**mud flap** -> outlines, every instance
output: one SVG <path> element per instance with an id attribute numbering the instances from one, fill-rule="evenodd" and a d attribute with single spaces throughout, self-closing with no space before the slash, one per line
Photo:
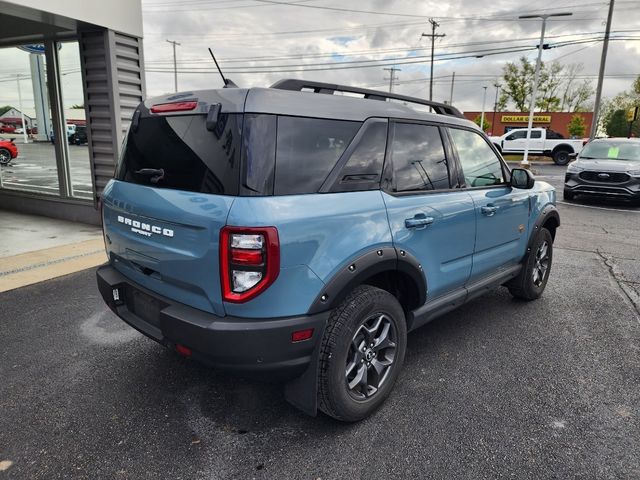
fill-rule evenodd
<path id="1" fill-rule="evenodd" d="M 313 351 L 310 362 L 308 367 L 302 375 L 285 384 L 284 391 L 286 400 L 291 404 L 306 414 L 312 416 L 317 416 L 317 397 L 318 375 L 319 357 L 325 326 L 323 325 L 321 331 L 318 332 L 320 340 L 316 342 L 316 345 Z"/>

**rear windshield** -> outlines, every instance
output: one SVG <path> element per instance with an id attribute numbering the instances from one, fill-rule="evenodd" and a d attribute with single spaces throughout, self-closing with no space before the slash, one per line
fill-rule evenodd
<path id="1" fill-rule="evenodd" d="M 237 195 L 239 188 L 242 122 L 242 114 L 221 114 L 214 131 L 206 130 L 205 115 L 160 116 L 147 116 L 132 125 L 127 136 L 117 174 L 119 180 L 156 187 L 215 194 Z"/>
<path id="2" fill-rule="evenodd" d="M 117 174 L 119 180 L 155 187 L 225 195 L 280 195 L 313 193 L 317 192 L 361 127 L 361 122 L 257 114 L 221 114 L 214 132 L 206 130 L 206 115 L 146 116 L 133 123 L 127 136 Z"/>

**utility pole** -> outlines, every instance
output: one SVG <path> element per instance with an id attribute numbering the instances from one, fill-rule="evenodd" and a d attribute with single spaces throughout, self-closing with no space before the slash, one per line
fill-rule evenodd
<path id="1" fill-rule="evenodd" d="M 428 19 L 432 27 L 432 34 L 427 34 L 423 33 L 422 37 L 431 37 L 431 63 L 430 80 L 429 101 L 432 101 L 433 97 L 433 83 L 434 61 L 434 51 L 435 39 L 439 37 L 445 37 L 445 34 L 435 34 L 436 28 L 440 26 L 433 18 Z"/>
<path id="2" fill-rule="evenodd" d="M 486 98 L 487 86 L 483 86 L 482 88 L 484 89 L 482 105 L 482 109 L 480 127 L 484 133 L 485 130 L 484 124 L 485 112 L 485 104 Z"/>
<path id="3" fill-rule="evenodd" d="M 387 68 L 382 69 L 390 72 L 389 77 L 389 93 L 393 93 L 393 89 L 394 83 L 398 78 L 395 74 L 396 71 L 401 71 L 401 69 L 397 68 L 394 66 L 395 67 Z"/>
<path id="4" fill-rule="evenodd" d="M 495 119 L 496 112 L 497 108 L 498 97 L 501 86 L 500 84 L 496 82 L 493 86 L 496 88 L 495 100 L 494 105 L 492 120 L 491 133 L 492 137 L 494 135 Z"/>
<path id="5" fill-rule="evenodd" d="M 597 132 L 598 120 L 600 108 L 603 80 L 605 69 L 608 46 L 614 5 L 614 0 L 610 0 L 609 5 L 609 9 L 606 26 L 600 64 L 599 72 L 593 116 L 589 139 L 593 140 Z"/>
<path id="6" fill-rule="evenodd" d="M 452 75 L 450 93 L 449 104 L 452 105 L 453 96 L 455 77 L 455 72 L 453 72 Z"/>
<path id="7" fill-rule="evenodd" d="M 531 97 L 530 108 L 525 146 L 523 158 L 521 166 L 528 169 L 530 165 L 528 158 L 529 149 L 534 112 L 537 92 L 541 65 L 541 57 L 544 46 L 544 39 L 547 19 L 551 17 L 568 16 L 573 14 L 569 12 L 562 12 L 564 13 L 523 15 L 518 17 L 520 19 L 526 19 L 541 18 L 542 20 L 541 35 L 538 47 L 538 53 Z"/>
<path id="8" fill-rule="evenodd" d="M 176 46 L 180 46 L 181 44 L 176 41 L 172 41 L 167 39 L 167 42 L 172 44 L 173 48 L 173 52 L 174 74 L 174 84 L 175 92 L 178 92 L 178 84 L 177 69 L 176 50 Z"/>

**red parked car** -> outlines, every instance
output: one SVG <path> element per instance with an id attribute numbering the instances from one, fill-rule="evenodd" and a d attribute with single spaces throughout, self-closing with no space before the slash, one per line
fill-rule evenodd
<path id="1" fill-rule="evenodd" d="M 0 133 L 14 133 L 16 129 L 17 128 L 13 125 L 5 124 L 1 125 L 0 126 Z"/>
<path id="2" fill-rule="evenodd" d="M 14 143 L 13 139 L 8 140 L 4 139 L 0 139 L 0 165 L 7 165 L 10 161 L 18 156 L 18 151 L 17 147 Z"/>

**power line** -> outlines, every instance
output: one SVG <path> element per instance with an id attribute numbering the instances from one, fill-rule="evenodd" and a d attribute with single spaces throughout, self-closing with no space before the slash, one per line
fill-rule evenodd
<path id="1" fill-rule="evenodd" d="M 370 59 L 315 63 L 279 64 L 226 67 L 226 71 L 237 73 L 246 73 L 247 71 L 269 73 L 275 73 L 274 68 L 279 73 L 287 72 L 324 70 L 352 68 L 367 68 L 422 63 L 431 57 L 424 55 L 419 56 L 409 56 L 378 59 Z M 512 47 L 498 47 L 466 51 L 435 54 L 434 61 L 439 61 L 475 57 L 479 58 L 492 55 L 523 52 L 537 49 L 537 45 L 520 45 Z M 601 36 L 584 39 L 558 42 L 549 46 L 549 48 L 559 48 L 565 46 L 597 42 L 602 41 Z M 207 67 L 184 67 L 180 72 L 208 72 L 212 70 Z M 622 40 L 627 41 L 640 40 L 640 37 L 617 37 L 610 40 Z M 167 67 L 154 67 L 158 71 L 167 70 Z M 308 68 L 310 67 L 334 67 L 332 68 Z"/>

